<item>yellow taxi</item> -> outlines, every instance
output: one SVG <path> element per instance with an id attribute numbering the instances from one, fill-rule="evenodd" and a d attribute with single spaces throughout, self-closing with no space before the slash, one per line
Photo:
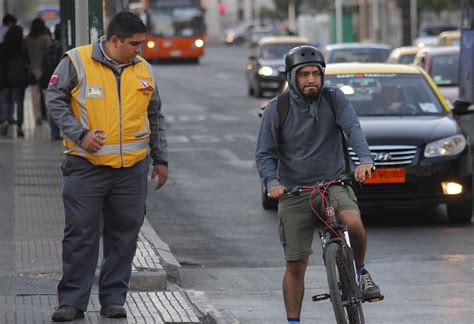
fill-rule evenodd
<path id="1" fill-rule="evenodd" d="M 461 34 L 462 33 L 458 30 L 454 31 L 446 31 L 440 34 L 438 37 L 437 41 L 436 46 L 440 47 L 447 46 L 460 46 Z"/>
<path id="2" fill-rule="evenodd" d="M 402 46 L 404 47 L 400 47 L 393 49 L 389 56 L 387 60 L 387 63 L 405 64 L 409 64 L 413 63 L 415 57 L 417 52 L 418 52 L 419 48 L 415 46 Z"/>

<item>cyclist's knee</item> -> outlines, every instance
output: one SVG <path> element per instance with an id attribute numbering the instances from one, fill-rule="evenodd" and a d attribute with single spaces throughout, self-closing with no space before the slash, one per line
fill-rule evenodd
<path id="1" fill-rule="evenodd" d="M 362 227 L 363 229 L 363 225 L 360 213 L 354 210 L 345 210 L 338 213 L 338 219 L 340 223 L 345 224 L 350 228 L 357 228 Z"/>
<path id="2" fill-rule="evenodd" d="M 308 261 L 309 259 L 310 258 L 306 257 L 304 259 L 295 261 L 287 261 L 286 264 L 286 270 L 290 273 L 295 276 L 298 276 L 304 274 L 308 265 Z"/>

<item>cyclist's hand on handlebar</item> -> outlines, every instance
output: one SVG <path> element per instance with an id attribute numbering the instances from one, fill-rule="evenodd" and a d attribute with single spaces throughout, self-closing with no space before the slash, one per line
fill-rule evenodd
<path id="1" fill-rule="evenodd" d="M 285 192 L 285 187 L 281 185 L 276 185 L 278 186 L 274 186 L 268 189 L 268 197 L 272 199 L 277 199 L 282 198 Z"/>
<path id="2" fill-rule="evenodd" d="M 371 178 L 371 176 L 373 169 L 373 165 L 370 163 L 362 163 L 357 166 L 354 172 L 354 176 L 355 180 L 359 182 L 363 182 L 366 178 L 366 173 L 368 176 L 368 178 Z"/>

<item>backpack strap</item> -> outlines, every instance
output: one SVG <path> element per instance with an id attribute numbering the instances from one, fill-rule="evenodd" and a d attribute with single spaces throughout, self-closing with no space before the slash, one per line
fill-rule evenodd
<path id="1" fill-rule="evenodd" d="M 281 137 L 281 131 L 285 122 L 286 122 L 287 116 L 288 116 L 289 108 L 290 95 L 288 91 L 285 92 L 278 96 L 277 101 L 277 109 L 279 117 L 279 137 Z"/>
<path id="2" fill-rule="evenodd" d="M 277 109 L 279 117 L 279 138 L 281 138 L 282 130 L 284 124 L 288 116 L 289 110 L 290 93 L 287 91 L 277 97 Z M 348 149 L 344 133 L 341 127 L 338 124 L 341 134 L 344 154 L 345 164 L 345 170 L 346 174 L 350 174 L 350 163 Z M 334 115 L 336 120 L 335 104 L 332 95 L 332 91 L 324 87 L 321 92 L 322 96 L 326 101 Z"/>
<path id="3" fill-rule="evenodd" d="M 343 147 L 345 163 L 345 172 L 346 174 L 350 174 L 350 163 L 348 147 L 346 141 L 346 137 L 341 127 L 338 124 L 341 134 Z M 323 97 L 326 101 L 331 109 L 334 115 L 335 120 L 336 118 L 335 105 L 333 100 L 332 91 L 327 88 L 323 88 L 321 92 L 321 93 Z"/>

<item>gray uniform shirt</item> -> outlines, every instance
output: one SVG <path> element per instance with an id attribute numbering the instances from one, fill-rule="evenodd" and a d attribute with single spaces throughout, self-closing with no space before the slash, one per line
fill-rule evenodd
<path id="1" fill-rule="evenodd" d="M 290 87 L 290 104 L 287 118 L 280 132 L 279 127 L 279 115 L 277 109 L 277 98 L 272 99 L 267 105 L 263 114 L 257 142 L 256 155 L 256 163 L 258 171 L 267 188 L 282 184 L 288 189 L 298 185 L 312 185 L 319 181 L 334 179 L 345 172 L 345 164 L 340 127 L 348 137 L 348 145 L 352 147 L 362 163 L 373 163 L 368 145 L 355 112 L 350 102 L 341 90 L 337 88 L 330 88 L 335 107 L 335 114 L 322 95 L 313 101 L 306 101 L 295 91 Z"/>
<path id="2" fill-rule="evenodd" d="M 46 92 L 46 98 L 47 107 L 51 117 L 63 132 L 65 136 L 80 146 L 81 143 L 79 137 L 84 130 L 75 116 L 70 109 L 71 96 L 71 92 L 78 82 L 78 77 L 74 66 L 68 55 L 64 55 L 53 74 L 54 82 L 50 82 Z M 165 134 L 165 123 L 163 114 L 161 112 L 161 102 L 156 82 L 154 82 L 155 91 L 153 93 L 147 111 L 150 129 L 150 154 L 154 164 L 160 164 L 167 163 L 167 142 Z M 115 65 L 104 53 L 102 46 L 106 39 L 103 35 L 99 40 L 93 43 L 92 58 L 98 61 L 114 71 L 117 84 L 119 84 L 119 78 L 123 69 L 130 65 L 140 62 L 141 61 L 137 58 L 130 64 Z"/>

